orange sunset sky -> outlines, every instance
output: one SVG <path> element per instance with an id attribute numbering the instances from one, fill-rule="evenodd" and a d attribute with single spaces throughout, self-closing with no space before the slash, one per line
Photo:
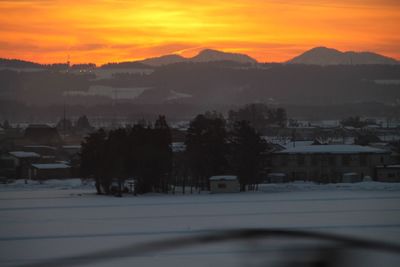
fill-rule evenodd
<path id="1" fill-rule="evenodd" d="M 336 48 L 340 50 L 372 51 L 400 59 L 400 0 L 263 0 L 79 0 L 0 0 L 0 58 L 16 58 L 44 63 L 66 62 L 69 54 L 71 63 L 93 62 L 99 64 L 110 62 L 134 60 L 174 53 L 191 57 L 204 48 L 209 48 L 232 52 L 246 53 L 262 62 L 285 61 L 314 46 L 324 46 Z"/>

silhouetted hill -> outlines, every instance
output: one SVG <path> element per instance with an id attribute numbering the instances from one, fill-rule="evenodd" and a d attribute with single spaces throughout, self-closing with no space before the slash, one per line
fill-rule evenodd
<path id="1" fill-rule="evenodd" d="M 101 66 L 100 68 L 107 69 L 130 69 L 128 68 L 135 69 L 144 69 L 149 68 L 149 65 L 147 65 L 137 61 L 132 61 L 134 62 L 128 62 L 112 63 L 108 63 Z"/>
<path id="2" fill-rule="evenodd" d="M 137 64 L 143 64 L 149 66 L 156 67 L 163 66 L 171 64 L 179 63 L 192 62 L 202 63 L 207 62 L 230 62 L 244 64 L 255 64 L 258 62 L 256 60 L 244 54 L 233 53 L 229 53 L 210 49 L 203 50 L 197 55 L 191 58 L 186 58 L 175 54 L 145 59 L 140 61 L 117 63 L 112 63 L 112 67 L 117 68 L 117 67 L 122 68 L 134 68 L 141 65 Z M 102 67 L 110 67 L 111 64 L 107 64 Z M 124 66 L 118 66 L 122 64 Z"/>
<path id="3" fill-rule="evenodd" d="M 141 63 L 152 66 L 159 66 L 177 63 L 184 62 L 188 60 L 187 58 L 181 57 L 183 56 L 172 54 L 174 55 L 166 55 L 158 57 L 150 58 L 140 61 Z"/>
<path id="4" fill-rule="evenodd" d="M 32 62 L 15 59 L 8 59 L 0 58 L 0 68 L 18 68 L 16 69 L 25 68 L 42 68 L 44 67 L 40 64 Z"/>
<path id="5" fill-rule="evenodd" d="M 147 81 L 147 85 L 153 90 L 147 90 L 134 101 L 138 103 L 163 103 L 171 100 L 182 103 L 189 103 L 198 105 L 227 104 L 243 104 L 257 101 L 273 103 L 308 104 L 329 104 L 356 103 L 374 101 L 385 103 L 397 103 L 400 99 L 400 65 L 335 65 L 323 67 L 316 65 L 282 64 L 261 64 L 254 67 L 240 68 L 208 62 L 206 63 L 187 63 L 173 64 L 158 68 L 152 73 L 146 76 L 128 77 L 124 80 L 124 84 L 118 83 L 122 87 L 129 87 L 138 86 Z M 117 84 L 118 81 L 108 81 L 108 85 Z"/>
<path id="6" fill-rule="evenodd" d="M 160 66 L 149 72 L 127 73 L 123 68 L 119 74 L 93 80 L 91 76 L 80 73 L 47 70 L 41 71 L 32 71 L 0 70 L 0 116 L 22 116 L 26 119 L 38 117 L 38 109 L 59 105 L 59 112 L 52 114 L 47 111 L 40 114 L 40 118 L 48 116 L 61 116 L 63 104 L 74 105 L 82 105 L 83 109 L 96 106 L 92 114 L 115 116 L 113 109 L 114 105 L 123 104 L 124 108 L 120 110 L 120 115 L 134 114 L 171 114 L 178 117 L 189 117 L 197 112 L 257 102 L 266 103 L 270 105 L 289 105 L 298 107 L 291 112 L 297 115 L 298 111 L 310 117 L 331 114 L 331 110 L 323 107 L 333 106 L 336 114 L 363 114 L 362 110 L 381 116 L 400 114 L 400 64 L 392 65 L 335 65 L 327 66 L 296 64 L 268 64 L 246 65 L 229 61 L 215 61 L 211 62 L 186 62 Z M 147 88 L 131 99 L 121 98 L 127 91 Z M 94 89 L 102 86 L 110 90 L 116 89 L 112 97 Z M 31 109 L 13 106 L 17 102 L 30 107 L 37 106 L 35 113 L 31 113 Z M 87 94 L 70 95 L 65 93 L 69 91 L 81 91 Z M 90 114 L 82 109 L 80 114 Z M 111 99 L 118 94 L 118 100 Z M 320 109 L 312 109 L 318 104 Z M 372 102 L 378 103 L 372 106 Z M 121 93 L 117 92 L 120 87 Z M 358 109 L 354 110 L 355 105 Z"/>
<path id="7" fill-rule="evenodd" d="M 385 56 L 370 52 L 355 52 L 351 51 L 343 52 L 335 49 L 323 47 L 317 47 L 303 53 L 300 55 L 288 61 L 288 63 L 304 64 L 317 65 L 352 65 L 375 64 L 397 64 L 400 63 L 396 60 Z"/>
<path id="8" fill-rule="evenodd" d="M 189 59 L 189 61 L 196 62 L 202 62 L 223 61 L 232 61 L 246 64 L 249 63 L 253 64 L 257 63 L 257 61 L 249 56 L 244 54 L 232 53 L 223 52 L 215 50 L 210 49 L 207 49 L 203 50 L 197 55 Z"/>

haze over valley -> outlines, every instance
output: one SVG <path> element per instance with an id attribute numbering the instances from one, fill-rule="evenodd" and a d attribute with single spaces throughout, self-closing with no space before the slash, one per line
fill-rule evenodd
<path id="1" fill-rule="evenodd" d="M 208 49 L 191 58 L 169 55 L 132 62 L 112 63 L 97 66 L 93 64 L 60 64 L 45 65 L 17 60 L 1 59 L 0 64 L 0 100 L 2 104 L 2 116 L 24 121 L 41 115 L 46 110 L 52 110 L 47 118 L 53 120 L 60 116 L 65 105 L 70 115 L 74 116 L 81 112 L 92 115 L 109 117 L 111 113 L 128 116 L 154 116 L 158 113 L 165 113 L 177 119 L 187 119 L 196 112 L 208 110 L 217 110 L 224 112 L 232 107 L 255 102 L 265 103 L 274 106 L 286 106 L 290 112 L 304 118 L 315 115 L 309 111 L 312 106 L 331 118 L 340 119 L 343 115 L 343 107 L 347 110 L 354 110 L 365 115 L 376 114 L 376 110 L 380 109 L 380 117 L 392 113 L 397 114 L 397 107 L 400 101 L 400 66 L 396 60 L 372 53 L 340 52 L 336 50 L 318 47 L 305 52 L 285 63 L 260 63 L 246 55 L 222 52 Z M 20 112 L 26 108 L 30 110 L 29 114 Z"/>

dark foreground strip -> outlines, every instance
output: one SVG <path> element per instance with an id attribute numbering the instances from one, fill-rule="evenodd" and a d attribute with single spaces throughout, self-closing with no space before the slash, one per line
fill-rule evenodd
<path id="1" fill-rule="evenodd" d="M 275 238 L 284 238 L 328 241 L 350 248 L 356 248 L 390 252 L 400 254 L 400 245 L 391 243 L 351 237 L 335 234 L 301 230 L 271 229 L 240 229 L 236 230 L 217 231 L 206 234 L 188 237 L 172 238 L 159 241 L 124 246 L 112 249 L 78 255 L 73 257 L 66 257 L 42 261 L 34 263 L 20 265 L 27 267 L 58 266 L 74 266 L 88 264 L 93 264 L 99 262 L 126 257 L 133 257 L 142 256 L 151 253 L 163 252 L 177 249 L 223 242 Z"/>

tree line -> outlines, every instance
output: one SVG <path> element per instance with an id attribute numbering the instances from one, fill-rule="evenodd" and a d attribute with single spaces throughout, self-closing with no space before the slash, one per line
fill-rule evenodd
<path id="1" fill-rule="evenodd" d="M 124 181 L 130 178 L 135 178 L 135 189 L 137 193 L 144 193 L 153 191 L 166 193 L 171 174 L 172 163 L 171 133 L 164 116 L 160 116 L 153 125 L 148 125 L 138 124 L 125 128 L 121 128 L 107 132 L 101 129 L 87 136 L 82 144 L 80 169 L 82 177 L 91 177 L 95 179 L 97 192 L 102 194 L 121 193 L 123 189 L 122 186 Z"/>
<path id="2" fill-rule="evenodd" d="M 172 144 L 171 130 L 166 121 L 165 116 L 161 116 L 153 123 L 138 123 L 132 126 L 108 131 L 101 129 L 88 135 L 82 144 L 80 169 L 83 177 L 90 177 L 95 179 L 97 192 L 103 194 L 121 194 L 125 180 L 132 178 L 135 182 L 134 187 L 135 193 L 159 192 L 166 193 L 173 190 L 177 186 L 181 187 L 185 194 L 185 188 L 190 188 L 191 192 L 198 190 L 209 190 L 209 177 L 216 175 L 232 174 L 237 175 L 241 186 L 241 190 L 245 190 L 248 185 L 257 185 L 263 180 L 264 170 L 267 165 L 269 146 L 249 120 L 241 119 L 236 120 L 232 117 L 226 121 L 222 115 L 216 112 L 207 112 L 196 116 L 191 122 L 186 133 L 184 144 L 185 148 L 174 152 Z"/>

